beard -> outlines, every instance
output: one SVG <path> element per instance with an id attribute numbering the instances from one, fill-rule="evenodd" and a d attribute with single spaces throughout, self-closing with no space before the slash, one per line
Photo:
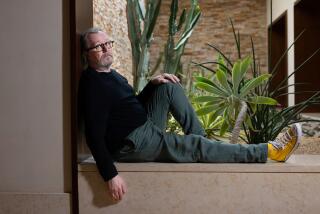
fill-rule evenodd
<path id="1" fill-rule="evenodd" d="M 113 62 L 113 56 L 111 55 L 103 55 L 100 59 L 97 64 L 98 64 L 99 67 L 110 68 Z"/>

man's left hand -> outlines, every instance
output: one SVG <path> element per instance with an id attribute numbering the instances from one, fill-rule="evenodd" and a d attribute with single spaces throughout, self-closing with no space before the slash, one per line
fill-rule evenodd
<path id="1" fill-rule="evenodd" d="M 173 83 L 179 83 L 180 81 L 178 77 L 177 77 L 173 74 L 172 74 L 165 73 L 158 75 L 150 79 L 151 83 L 155 84 L 156 85 L 164 83 L 172 82 Z"/>

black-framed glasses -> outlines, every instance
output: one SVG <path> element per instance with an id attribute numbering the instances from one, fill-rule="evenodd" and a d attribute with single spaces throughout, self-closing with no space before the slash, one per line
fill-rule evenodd
<path id="1" fill-rule="evenodd" d="M 106 49 L 108 48 L 112 48 L 114 43 L 114 41 L 107 41 L 107 42 L 95 45 L 94 47 L 91 47 L 85 50 L 87 51 L 94 50 L 92 51 L 98 52 L 103 51 L 104 47 Z"/>

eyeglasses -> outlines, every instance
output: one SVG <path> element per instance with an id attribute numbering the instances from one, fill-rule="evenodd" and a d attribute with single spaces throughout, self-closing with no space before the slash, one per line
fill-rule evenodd
<path id="1" fill-rule="evenodd" d="M 97 44 L 96 46 L 88 48 L 88 49 L 85 50 L 88 51 L 92 50 L 96 52 L 100 52 L 103 51 L 104 47 L 105 49 L 110 48 L 114 47 L 113 46 L 114 41 L 108 41 L 106 42 L 101 44 Z"/>

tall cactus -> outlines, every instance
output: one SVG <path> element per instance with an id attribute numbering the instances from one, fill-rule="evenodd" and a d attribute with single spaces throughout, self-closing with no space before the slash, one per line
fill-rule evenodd
<path id="1" fill-rule="evenodd" d="M 181 64 L 180 61 L 184 51 L 185 46 L 194 29 L 194 28 L 198 21 L 200 17 L 201 13 L 199 4 L 198 0 L 190 0 L 191 6 L 190 10 L 187 13 L 185 7 L 181 13 L 178 23 L 176 19 L 179 7 L 178 6 L 178 0 L 172 0 L 171 7 L 171 14 L 169 20 L 169 28 L 168 33 L 169 31 L 167 42 L 165 49 L 165 54 L 164 71 L 168 73 L 176 74 L 178 71 Z M 181 35 L 176 46 L 175 44 L 174 38 L 178 32 Z M 185 24 L 183 32 L 180 32 L 183 26 Z"/>
<path id="2" fill-rule="evenodd" d="M 161 3 L 161 0 L 127 0 L 127 9 L 128 31 L 132 49 L 133 63 L 134 88 L 137 92 L 141 91 L 147 82 L 147 79 L 151 72 L 149 66 L 150 56 L 149 49 L 153 32 L 159 12 Z M 183 10 L 178 23 L 176 22 L 178 7 L 178 0 L 172 0 L 171 5 L 171 12 L 169 20 L 169 33 L 165 51 L 164 71 L 168 73 L 176 73 L 180 64 L 181 66 L 180 60 L 189 37 L 190 37 L 195 26 L 201 14 L 198 0 L 191 0 L 191 7 L 189 11 Z M 181 36 L 175 46 L 174 38 L 179 31 Z M 184 31 L 180 32 L 183 26 L 184 24 Z"/>
<path id="3" fill-rule="evenodd" d="M 128 27 L 128 31 L 132 49 L 133 63 L 134 87 L 135 91 L 141 91 L 147 82 L 147 78 L 149 70 L 149 51 L 150 43 L 152 38 L 152 34 L 160 10 L 161 0 L 149 0 L 145 2 L 144 0 L 127 0 L 127 11 Z"/>

